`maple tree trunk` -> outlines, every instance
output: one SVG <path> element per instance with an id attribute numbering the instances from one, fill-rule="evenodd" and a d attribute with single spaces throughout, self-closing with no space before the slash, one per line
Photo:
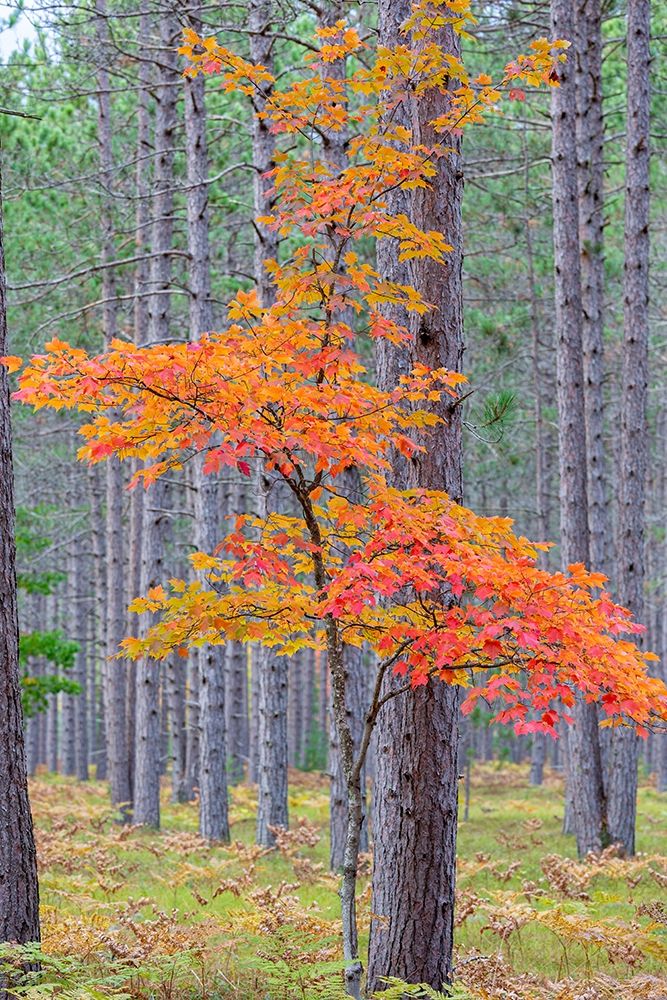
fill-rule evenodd
<path id="1" fill-rule="evenodd" d="M 329 761 L 330 781 L 330 869 L 337 872 L 344 866 L 349 823 L 348 812 L 348 792 L 338 733 L 339 724 L 332 704 Z M 354 758 L 358 754 L 362 737 L 368 700 L 367 682 L 363 648 L 345 646 L 343 650 L 343 676 L 346 724 L 352 735 Z M 362 766 L 359 782 L 359 791 L 361 802 L 360 823 L 357 850 L 368 851 L 368 829 L 366 819 L 366 770 Z M 332 702 L 335 693 L 332 686 Z"/>
<path id="2" fill-rule="evenodd" d="M 586 470 L 587 451 L 582 350 L 582 306 L 578 208 L 575 79 L 573 66 L 568 62 L 559 65 L 561 86 L 552 89 L 552 158 L 555 282 L 555 304 L 559 441 L 561 535 L 561 556 L 564 569 L 572 563 L 589 564 L 588 508 Z M 599 853 L 606 844 L 606 811 L 596 706 L 578 697 L 572 711 L 574 724 L 568 736 L 568 787 L 579 854 Z M 555 38 L 574 38 L 573 0 L 554 0 L 552 7 L 552 27 Z"/>
<path id="3" fill-rule="evenodd" d="M 361 999 L 361 984 L 362 966 L 360 961 L 356 912 L 356 882 L 363 814 L 362 777 L 363 762 L 355 752 L 354 739 L 348 716 L 348 700 L 349 696 L 347 667 L 344 647 L 334 620 L 330 617 L 326 618 L 327 660 L 332 686 L 332 712 L 338 740 L 338 754 L 347 792 L 346 831 L 342 860 L 342 878 L 340 892 L 346 992 L 357 1000 Z"/>
<path id="4" fill-rule="evenodd" d="M 379 988 L 381 976 L 394 975 L 413 983 L 425 983 L 437 989 L 451 981 L 452 965 L 458 779 L 459 698 L 457 689 L 437 681 L 387 703 L 380 714 L 377 729 L 373 812 L 374 854 L 371 910 L 377 917 L 371 924 L 368 966 L 368 991 Z M 379 341 L 376 361 L 379 387 L 391 390 L 416 361 L 460 371 L 463 348 L 462 299 L 462 239 L 461 206 L 463 182 L 459 137 L 448 136 L 442 141 L 454 151 L 441 158 L 431 187 L 423 191 L 389 193 L 387 200 L 391 213 L 404 212 L 418 227 L 440 231 L 454 248 L 443 265 L 424 261 L 399 262 L 396 243 L 382 239 L 376 251 L 381 278 L 412 285 L 435 309 L 419 319 L 390 307 L 389 314 L 414 332 L 412 350 Z M 459 502 L 462 494 L 461 453 L 461 407 L 444 401 L 436 407 L 446 421 L 430 439 L 427 452 L 412 460 L 395 461 L 392 484 L 402 489 L 418 486 L 445 490 Z M 430 92 L 409 108 L 398 109 L 404 124 L 416 130 L 412 142 L 429 144 L 433 137 L 427 123 L 442 112 L 444 97 Z M 380 0 L 380 40 L 391 45 L 403 40 L 399 26 L 409 12 L 409 3 Z M 459 41 L 448 27 L 438 34 L 438 42 L 455 56 L 459 54 Z"/>
<path id="5" fill-rule="evenodd" d="M 0 818 L 0 942 L 32 942 L 40 939 L 38 882 L 32 820 L 28 792 L 18 654 L 19 639 L 16 582 L 14 482 L 8 373 L 4 366 L 0 366 Z M 7 354 L 6 288 L 2 210 L 2 187 L 0 179 L 0 356 Z M 6 997 L 0 979 L 0 997 Z"/>
<path id="6" fill-rule="evenodd" d="M 152 249 L 148 326 L 149 342 L 161 342 L 168 338 L 170 330 L 171 251 L 173 234 L 174 138 L 179 77 L 175 44 L 181 28 L 172 8 L 160 16 L 160 52 L 155 123 L 154 154 Z M 160 668 L 156 661 L 146 657 L 136 664 L 136 710 L 134 792 L 134 822 L 159 828 L 160 818 L 159 784 L 161 759 Z M 152 485 L 144 501 L 141 545 L 141 594 L 165 581 L 164 555 L 169 499 L 169 485 L 161 479 Z"/>
<path id="7" fill-rule="evenodd" d="M 619 601 L 631 610 L 636 620 L 642 621 L 644 610 L 644 578 L 645 488 L 648 457 L 647 394 L 648 384 L 649 302 L 649 211 L 650 111 L 649 75 L 650 71 L 650 0 L 627 0 L 627 83 L 624 259 L 624 328 L 622 384 L 620 495 L 617 554 Z M 612 733 L 610 757 L 609 800 L 609 831 L 612 842 L 621 844 L 628 855 L 635 853 L 638 740 L 634 730 L 618 728 Z"/>

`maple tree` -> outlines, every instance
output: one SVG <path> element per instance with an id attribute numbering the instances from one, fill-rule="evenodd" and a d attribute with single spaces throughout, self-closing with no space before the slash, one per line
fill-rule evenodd
<path id="1" fill-rule="evenodd" d="M 276 212 L 261 221 L 292 240 L 287 260 L 265 262 L 276 292 L 272 306 L 261 308 L 255 291 L 240 291 L 228 307 L 229 324 L 222 333 L 205 332 L 196 343 L 158 343 L 144 348 L 117 338 L 97 357 L 57 339 L 22 367 L 16 398 L 37 407 L 74 408 L 89 415 L 79 456 L 93 463 L 114 455 L 144 462 L 133 483 L 149 484 L 203 452 L 205 474 L 230 466 L 249 476 L 257 462 L 290 487 L 298 514 L 239 515 L 215 551 L 195 553 L 191 560 L 198 579 L 166 581 L 132 603 L 132 611 L 152 616 L 144 635 L 123 642 L 124 655 L 164 657 L 175 650 L 233 640 L 261 642 L 286 655 L 303 646 L 325 647 L 332 682 L 333 709 L 348 792 L 348 828 L 341 894 L 348 989 L 358 996 L 361 972 L 354 905 L 361 810 L 361 771 L 377 715 L 387 700 L 434 679 L 468 688 L 462 710 L 470 711 L 480 698 L 499 704 L 496 719 L 513 723 L 518 732 L 554 731 L 579 693 L 602 704 L 609 725 L 632 724 L 641 729 L 667 719 L 667 690 L 645 667 L 653 657 L 632 641 L 642 628 L 602 590 L 605 578 L 575 564 L 565 573 L 550 573 L 536 564 L 541 546 L 515 534 L 510 519 L 480 517 L 437 490 L 392 490 L 384 479 L 396 451 L 408 458 L 417 453 L 438 421 L 427 405 L 447 393 L 456 399 L 463 374 L 416 365 L 390 393 L 374 386 L 355 346 L 371 337 L 407 342 L 411 334 L 382 313 L 388 303 L 422 315 L 430 308 L 416 288 L 382 280 L 363 252 L 367 240 L 397 240 L 402 260 L 423 257 L 441 261 L 449 250 L 445 234 L 419 229 L 405 215 L 390 216 L 384 199 L 391 189 L 428 186 L 438 157 L 447 156 L 447 136 L 496 112 L 502 97 L 523 99 L 518 83 L 558 85 L 556 68 L 567 42 L 540 40 L 510 65 L 497 85 L 484 73 L 471 80 L 462 62 L 442 50 L 433 36 L 445 22 L 463 35 L 474 21 L 467 0 L 421 0 L 405 27 L 421 44 L 371 50 L 344 21 L 319 31 L 319 52 L 296 80 L 281 92 L 274 85 L 261 113 L 276 134 L 288 137 L 269 179 L 276 192 Z M 270 73 L 208 39 L 187 31 L 183 48 L 190 73 L 220 74 L 225 88 L 247 93 L 274 80 Z M 346 714 L 344 646 L 366 643 L 376 652 L 378 663 L 360 748 L 356 752 Z M 452 77 L 460 81 L 432 125 L 441 142 L 425 147 L 391 113 L 409 91 L 411 98 L 448 85 Z M 340 169 L 319 155 L 329 135 L 346 130 L 348 163 Z M 353 466 L 362 472 L 362 490 L 350 496 L 341 485 L 342 473 Z M 348 75 L 328 75 L 326 67 L 346 58 Z M 389 689 L 384 680 L 393 672 L 405 681 Z M 20 367 L 19 359 L 5 358 L 7 367 Z"/>

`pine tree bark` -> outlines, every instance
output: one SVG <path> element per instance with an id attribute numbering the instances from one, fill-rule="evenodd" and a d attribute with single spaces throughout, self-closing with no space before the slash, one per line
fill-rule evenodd
<path id="1" fill-rule="evenodd" d="M 0 942 L 31 942 L 40 940 L 39 899 L 35 848 L 28 790 L 18 656 L 19 643 L 16 580 L 14 482 L 8 373 L 4 366 L 0 366 L 0 818 Z M 2 186 L 0 177 L 0 356 L 7 354 L 6 286 L 2 210 Z M 5 996 L 0 980 L 0 998 Z"/>
<path id="2" fill-rule="evenodd" d="M 247 752 L 247 724 L 248 700 L 247 677 L 247 647 L 241 643 L 233 641 L 227 643 L 225 651 L 226 659 L 226 701 L 229 772 L 229 783 L 236 785 L 243 781 Z"/>
<path id="3" fill-rule="evenodd" d="M 150 134 L 150 103 L 151 65 L 143 48 L 140 53 L 137 80 L 137 104 L 136 115 L 137 127 L 135 181 L 135 251 L 137 258 L 134 279 L 134 343 L 142 346 L 149 336 L 149 288 L 150 270 L 147 252 L 149 248 L 150 204 L 149 167 L 152 150 Z M 129 575 L 128 598 L 139 596 L 141 591 L 141 559 L 145 493 L 144 489 L 134 489 L 130 497 L 129 552 Z M 129 798 L 132 803 L 134 795 L 134 769 L 136 733 L 136 663 L 128 662 L 126 674 L 126 744 L 129 750 L 128 770 Z M 150 30 L 150 13 L 148 0 L 140 0 L 138 39 L 148 38 Z M 132 635 L 137 626 L 137 617 L 131 614 L 127 633 Z M 138 472 L 141 464 L 134 461 L 132 472 Z"/>
<path id="4" fill-rule="evenodd" d="M 80 781 L 87 781 L 89 777 L 88 707 L 87 658 L 87 618 L 85 601 L 86 575 L 86 560 L 75 552 L 72 557 L 70 571 L 75 581 L 75 599 L 72 607 L 73 611 L 74 637 L 79 645 L 74 668 L 74 678 L 81 689 L 75 700 L 75 753 L 76 775 Z"/>
<path id="5" fill-rule="evenodd" d="M 649 442 L 647 412 L 649 322 L 649 175 L 650 153 L 650 0 L 627 0 L 627 72 L 626 156 L 624 252 L 624 328 L 622 386 L 620 497 L 617 554 L 619 599 L 641 622 L 644 612 L 644 581 L 645 489 Z M 638 741 L 633 729 L 619 729 L 612 734 L 610 754 L 609 799 L 609 832 L 612 842 L 621 844 L 628 856 L 635 853 Z"/>
<path id="6" fill-rule="evenodd" d="M 368 988 L 377 989 L 382 976 L 391 975 L 439 989 L 452 979 L 452 963 L 458 783 L 459 698 L 457 689 L 437 682 L 386 703 L 378 719 L 373 810 L 374 852 L 371 910 L 379 916 L 371 924 L 368 966 Z M 442 232 L 454 249 L 444 265 L 421 261 L 401 263 L 393 241 L 381 240 L 376 254 L 381 277 L 413 286 L 436 308 L 419 319 L 389 310 L 394 318 L 414 332 L 410 351 L 380 341 L 377 356 L 378 383 L 385 389 L 393 388 L 414 362 L 461 371 L 463 347 L 462 294 L 462 233 L 461 210 L 463 179 L 459 137 L 447 136 L 445 143 L 453 151 L 438 160 L 438 174 L 429 188 L 414 192 L 394 191 L 386 197 L 391 213 L 404 212 L 416 225 Z M 444 490 L 458 502 L 462 496 L 461 445 L 461 407 L 444 402 L 437 405 L 445 423 L 430 439 L 427 451 L 411 462 L 395 462 L 392 483 L 402 489 L 417 486 Z M 396 109 L 404 124 L 413 130 L 412 143 L 429 143 L 435 139 L 427 123 L 442 112 L 444 97 L 439 91 L 424 95 L 416 105 Z M 379 0 L 381 42 L 391 45 L 404 40 L 399 27 L 410 11 L 407 1 Z M 454 55 L 459 55 L 459 39 L 449 27 L 439 33 L 438 42 Z"/>
<path id="7" fill-rule="evenodd" d="M 272 846 L 276 839 L 270 827 L 288 827 L 287 783 L 288 763 L 287 740 L 287 702 L 289 661 L 284 657 L 277 657 L 272 649 L 261 646 L 256 649 L 255 667 L 257 674 L 257 733 L 258 755 L 257 764 L 258 802 L 256 842 L 264 846 Z M 252 130 L 254 181 L 254 276 L 260 302 L 265 306 L 270 305 L 274 297 L 274 290 L 265 267 L 266 259 L 277 258 L 278 240 L 276 232 L 257 220 L 271 213 L 272 205 L 267 174 L 274 165 L 275 139 L 266 122 L 257 117 L 265 105 L 268 94 L 260 85 L 254 91 L 252 100 L 254 112 Z M 251 0 L 248 9 L 248 25 L 250 33 L 250 54 L 253 62 L 271 68 L 273 43 L 271 34 L 272 0 Z M 269 477 L 261 467 L 257 475 L 258 516 L 266 519 L 275 500 L 269 497 L 272 485 Z"/>
<path id="8" fill-rule="evenodd" d="M 553 191 L 557 381 L 559 424 L 560 509 L 561 517 L 561 558 L 565 570 L 571 562 L 589 564 L 588 500 L 586 462 L 587 458 L 582 333 L 582 307 L 577 172 L 576 99 L 574 67 L 568 62 L 559 65 L 561 85 L 552 91 L 552 169 Z M 579 698 L 573 709 L 574 724 L 568 736 L 568 792 L 573 812 L 578 851 L 581 857 L 590 851 L 598 853 L 606 844 L 606 810 L 596 706 Z M 574 13 L 572 0 L 555 0 L 552 4 L 552 29 L 559 38 L 574 38 Z"/>
<path id="9" fill-rule="evenodd" d="M 148 310 L 149 341 L 154 343 L 167 340 L 170 330 L 171 255 L 173 234 L 174 138 L 179 77 L 175 45 L 180 29 L 174 9 L 170 8 L 160 16 L 160 47 L 155 124 L 153 197 L 152 252 L 150 275 L 151 292 Z M 160 823 L 161 720 L 160 715 L 160 667 L 156 661 L 146 657 L 136 664 L 136 717 L 134 783 L 134 822 L 158 828 Z M 166 577 L 164 563 L 169 496 L 169 488 L 165 480 L 158 480 L 145 498 L 142 525 L 141 592 L 162 583 Z"/>
<path id="10" fill-rule="evenodd" d="M 204 76 L 185 81 L 185 117 L 187 156 L 187 217 L 188 223 L 190 338 L 195 340 L 213 328 L 211 300 L 208 195 L 208 159 Z M 203 837 L 217 841 L 229 839 L 227 804 L 225 691 L 225 652 L 223 646 L 211 646 L 198 649 L 200 753 L 199 776 L 200 802 L 200 832 Z M 203 455 L 195 465 L 195 512 L 196 544 L 200 551 L 212 552 L 219 541 L 221 496 L 219 488 L 212 478 L 203 474 Z M 193 28 L 201 27 L 196 10 L 190 17 Z"/>
<path id="11" fill-rule="evenodd" d="M 597 572 L 609 572 L 609 532 L 605 464 L 603 383 L 604 375 L 603 319 L 604 295 L 604 180 L 603 158 L 604 128 L 602 108 L 602 18 L 599 0 L 576 0 L 574 62 L 576 100 L 577 173 L 582 314 L 582 337 L 587 459 L 587 493 L 590 565 Z"/>
<path id="12" fill-rule="evenodd" d="M 171 658 L 166 664 L 166 675 L 165 680 L 167 704 L 169 721 L 169 756 L 171 763 L 172 802 L 177 803 L 188 801 L 184 791 L 185 781 L 185 674 L 182 664 Z"/>
<path id="13" fill-rule="evenodd" d="M 126 818 L 130 797 L 129 774 L 129 747 L 127 742 L 125 709 L 126 699 L 126 664 L 114 658 L 125 634 L 125 570 L 123 554 L 123 532 L 122 517 L 123 481 L 120 461 L 112 456 L 106 464 L 106 536 L 105 545 L 107 574 L 106 583 L 107 608 L 106 613 L 106 661 L 103 667 L 103 674 L 108 770 L 112 805 L 120 810 L 122 818 Z M 112 208 L 114 172 L 111 109 L 111 85 L 106 67 L 109 38 L 105 0 L 96 0 L 96 28 L 100 59 L 98 65 L 98 138 L 100 165 L 100 214 L 103 233 L 101 255 L 104 265 L 114 259 L 114 234 Z M 107 266 L 102 271 L 104 339 L 107 346 L 117 334 L 116 283 L 113 269 Z"/>

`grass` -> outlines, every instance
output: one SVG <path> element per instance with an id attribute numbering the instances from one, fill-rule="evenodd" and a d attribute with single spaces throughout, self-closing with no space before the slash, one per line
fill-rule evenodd
<path id="1" fill-rule="evenodd" d="M 198 838 L 196 805 L 172 805 L 163 789 L 163 832 L 117 826 L 110 813 L 105 785 L 42 775 L 31 786 L 40 860 L 45 954 L 54 956 L 56 975 L 65 976 L 62 962 L 74 962 L 79 991 L 84 965 L 97 992 L 172 999 L 178 995 L 247 998 L 327 997 L 339 962 L 337 879 L 327 871 L 328 787 L 324 776 L 296 773 L 290 797 L 291 831 L 276 851 L 266 852 L 254 847 L 254 791 L 243 785 L 231 791 L 232 846 L 207 845 Z M 646 784 L 639 793 L 638 859 L 605 858 L 598 866 L 577 864 L 572 839 L 561 835 L 562 789 L 558 776 L 550 775 L 542 788 L 527 788 L 527 769 L 506 764 L 475 766 L 468 821 L 460 825 L 458 887 L 457 968 L 471 996 L 523 998 L 620 996 L 617 985 L 623 982 L 623 997 L 667 997 L 667 923 L 661 904 L 667 889 L 667 800 Z M 367 936 L 370 904 L 368 882 L 370 859 L 365 859 L 360 883 L 362 931 Z M 603 992 L 576 993 L 584 981 Z"/>

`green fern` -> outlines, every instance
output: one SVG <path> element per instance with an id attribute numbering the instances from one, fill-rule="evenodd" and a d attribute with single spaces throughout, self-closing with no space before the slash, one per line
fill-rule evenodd
<path id="1" fill-rule="evenodd" d="M 408 997 L 418 1000 L 474 1000 L 471 994 L 464 988 L 456 984 L 448 988 L 447 992 L 439 991 L 425 984 L 409 984 L 397 977 L 384 977 L 382 981 L 387 984 L 387 988 L 373 994 L 374 1000 L 404 1000 Z"/>

